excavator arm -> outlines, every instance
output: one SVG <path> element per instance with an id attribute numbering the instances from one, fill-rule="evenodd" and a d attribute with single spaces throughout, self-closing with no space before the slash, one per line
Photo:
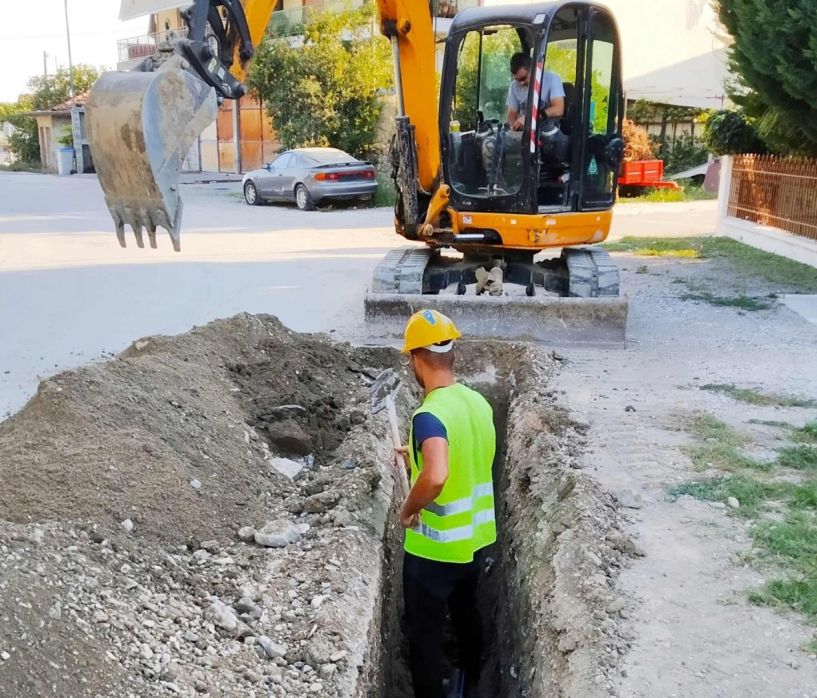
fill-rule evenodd
<path id="1" fill-rule="evenodd" d="M 429 196 L 439 183 L 440 159 L 440 145 L 437 121 L 437 100 L 435 40 L 429 3 L 424 0 L 377 0 L 381 31 L 391 41 L 394 55 L 395 83 L 398 100 L 398 118 L 394 152 L 396 178 L 406 224 L 416 224 L 420 214 L 417 194 Z"/>
<path id="2" fill-rule="evenodd" d="M 277 0 L 194 0 L 181 12 L 188 29 L 185 37 L 171 34 L 135 70 L 105 72 L 94 85 L 86 104 L 86 123 L 94 164 L 122 247 L 126 245 L 124 226 L 131 225 L 139 247 L 144 247 L 143 230 L 147 230 L 150 246 L 156 247 L 156 226 L 168 229 L 175 250 L 179 251 L 182 204 L 178 184 L 182 162 L 197 136 L 216 118 L 217 99 L 238 99 L 246 93 L 244 81 L 257 46 L 264 35 Z M 439 190 L 440 154 L 437 109 L 435 46 L 431 12 L 428 0 L 376 0 L 380 16 L 380 29 L 393 45 L 399 112 L 392 154 L 393 172 L 398 191 L 396 226 L 400 234 L 415 238 L 429 211 L 440 211 L 440 201 L 431 197 Z M 127 19 L 181 5 L 170 0 L 121 0 L 120 18 Z"/>

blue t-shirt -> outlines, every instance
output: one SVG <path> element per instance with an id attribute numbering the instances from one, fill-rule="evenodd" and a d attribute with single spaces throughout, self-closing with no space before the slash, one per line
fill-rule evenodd
<path id="1" fill-rule="evenodd" d="M 540 108 L 547 108 L 551 106 L 552 99 L 566 96 L 562 80 L 555 72 L 544 70 L 541 77 Z M 505 106 L 516 111 L 518 115 L 524 117 L 527 111 L 528 91 L 528 86 L 522 86 L 515 79 L 510 83 Z M 535 77 L 531 74 L 531 80 Z"/>
<path id="2" fill-rule="evenodd" d="M 421 450 L 422 444 L 427 438 L 438 437 L 447 438 L 447 431 L 444 425 L 437 417 L 430 413 L 426 412 L 417 413 L 413 418 L 413 446 L 415 463 L 417 460 L 417 453 Z"/>

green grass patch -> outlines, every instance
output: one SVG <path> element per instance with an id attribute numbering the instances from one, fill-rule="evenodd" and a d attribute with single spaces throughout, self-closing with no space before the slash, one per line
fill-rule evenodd
<path id="1" fill-rule="evenodd" d="M 669 493 L 674 499 L 685 494 L 706 501 L 713 501 L 726 502 L 729 497 L 735 497 L 740 504 L 740 508 L 734 511 L 744 516 L 756 516 L 764 504 L 770 501 L 779 500 L 785 498 L 785 489 L 782 483 L 768 483 L 743 475 L 734 475 L 730 476 L 721 476 L 707 480 L 683 483 L 670 488 Z"/>
<path id="2" fill-rule="evenodd" d="M 792 440 L 805 443 L 813 443 L 817 444 L 817 421 L 811 421 L 802 428 L 793 430 L 792 435 Z"/>
<path id="3" fill-rule="evenodd" d="M 640 256 L 657 256 L 670 257 L 697 258 L 701 256 L 701 249 L 689 243 L 692 238 L 670 238 L 654 239 L 625 237 L 618 241 L 606 243 L 602 246 L 610 252 L 628 252 Z"/>
<path id="4" fill-rule="evenodd" d="M 712 468 L 728 471 L 737 471 L 745 468 L 763 470 L 768 470 L 772 464 L 757 461 L 733 446 L 725 444 L 714 443 L 691 447 L 689 453 L 695 470 L 706 470 Z"/>
<path id="5" fill-rule="evenodd" d="M 786 577 L 771 580 L 761 589 L 750 595 L 750 600 L 759 604 L 785 606 L 806 614 L 813 620 L 817 620 L 817 519 L 812 512 L 791 511 L 782 522 L 763 522 L 754 527 L 752 533 L 755 543 L 762 547 L 764 552 L 790 571 Z"/>
<path id="6" fill-rule="evenodd" d="M 621 204 L 638 203 L 669 203 L 686 201 L 687 197 L 683 189 L 675 189 L 630 187 L 627 191 L 636 195 L 631 196 L 620 196 L 617 200 Z"/>
<path id="7" fill-rule="evenodd" d="M 678 182 L 682 188 L 676 190 L 660 188 L 623 187 L 619 189 L 618 203 L 626 204 L 633 203 L 667 203 L 703 200 L 717 200 L 717 192 L 706 191 L 702 186 L 695 185 L 689 180 L 683 180 Z"/>
<path id="8" fill-rule="evenodd" d="M 707 412 L 697 412 L 690 417 L 687 424 L 690 433 L 699 439 L 706 441 L 715 441 L 721 444 L 737 447 L 747 442 L 749 437 Z"/>
<path id="9" fill-rule="evenodd" d="M 817 623 L 817 444 L 800 443 L 781 449 L 773 461 L 763 462 L 755 461 L 740 450 L 748 437 L 710 414 L 701 412 L 692 416 L 687 425 L 690 432 L 704 442 L 690 449 L 695 467 L 713 467 L 736 472 L 703 480 L 686 482 L 669 488 L 668 493 L 673 499 L 687 494 L 701 500 L 726 503 L 731 496 L 738 500 L 740 508 L 729 510 L 731 514 L 755 520 L 750 531 L 755 547 L 755 558 L 772 561 L 780 574 L 749 595 L 751 603 L 793 609 Z M 727 393 L 752 404 L 779 404 L 773 397 L 754 391 L 739 393 L 733 385 L 711 384 L 701 388 Z M 757 471 L 770 470 L 775 467 L 797 470 L 806 476 L 801 482 L 773 478 Z M 784 422 L 773 424 L 808 439 L 817 436 L 817 422 L 812 421 L 799 430 Z"/>
<path id="10" fill-rule="evenodd" d="M 708 303 L 715 306 L 734 307 L 746 311 L 753 311 L 766 310 L 772 308 L 773 304 L 767 300 L 760 298 L 742 295 L 733 297 L 719 296 L 713 294 L 709 292 L 698 292 L 682 294 L 681 299 Z"/>
<path id="11" fill-rule="evenodd" d="M 688 448 L 689 455 L 696 470 L 704 470 L 712 468 L 728 471 L 737 471 L 745 468 L 759 470 L 768 469 L 768 464 L 757 461 L 741 451 L 739 447 L 749 441 L 747 436 L 709 413 L 701 412 L 693 415 L 687 423 L 688 431 L 701 442 Z"/>
<path id="12" fill-rule="evenodd" d="M 794 396 L 790 396 L 771 393 L 764 393 L 758 390 L 750 388 L 740 388 L 732 384 L 703 384 L 699 389 L 724 394 L 738 401 L 753 405 L 764 406 L 807 407 L 817 407 L 817 401 Z M 817 441 L 817 422 L 810 426 Z M 772 422 L 770 426 L 789 426 L 785 423 Z"/>
<path id="13" fill-rule="evenodd" d="M 745 273 L 751 276 L 756 276 L 770 283 L 805 292 L 817 292 L 817 269 L 784 257 L 765 252 L 725 237 L 685 237 L 656 239 L 632 237 L 625 237 L 618 241 L 605 244 L 607 250 L 617 252 L 628 252 L 638 255 L 640 250 L 656 249 L 667 251 L 667 257 L 670 251 L 691 250 L 695 251 L 699 258 L 708 259 L 724 258 L 739 268 Z"/>
<path id="14" fill-rule="evenodd" d="M 705 501 L 718 501 L 725 502 L 731 496 L 738 500 L 740 508 L 734 511 L 743 516 L 754 517 L 760 514 L 772 502 L 779 502 L 787 505 L 791 510 L 817 511 L 817 481 L 809 481 L 802 483 L 768 480 L 763 480 L 744 474 L 736 474 L 716 477 L 707 480 L 686 482 L 672 487 L 667 491 L 671 497 L 675 498 L 686 494 Z"/>
<path id="15" fill-rule="evenodd" d="M 817 573 L 817 520 L 813 514 L 805 511 L 791 511 L 782 522 L 763 522 L 753 528 L 752 535 L 755 541 L 764 545 L 769 552 L 793 562 L 798 569 L 804 572 L 808 572 L 813 568 Z"/>
<path id="16" fill-rule="evenodd" d="M 801 444 L 799 445 L 786 447 L 779 452 L 776 462 L 777 466 L 806 471 L 817 471 L 817 447 L 811 445 Z"/>
<path id="17" fill-rule="evenodd" d="M 750 592 L 749 597 L 750 602 L 759 605 L 765 605 L 774 607 L 781 606 L 787 607 L 807 615 L 812 621 L 817 620 L 817 577 L 813 578 L 809 577 L 797 578 L 787 578 L 770 580 L 762 589 Z"/>

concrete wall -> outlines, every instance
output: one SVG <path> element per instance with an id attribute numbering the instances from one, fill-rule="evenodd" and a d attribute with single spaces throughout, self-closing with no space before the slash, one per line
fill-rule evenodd
<path id="1" fill-rule="evenodd" d="M 624 81 L 628 99 L 645 99 L 649 101 L 705 108 L 720 108 L 725 101 L 723 83 L 727 73 L 725 51 L 726 43 L 709 0 L 603 0 L 616 16 L 622 40 Z M 485 0 L 485 5 L 516 4 L 514 0 Z"/>

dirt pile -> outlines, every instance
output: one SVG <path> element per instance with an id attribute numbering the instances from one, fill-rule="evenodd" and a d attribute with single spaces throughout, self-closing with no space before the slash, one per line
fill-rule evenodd
<path id="1" fill-rule="evenodd" d="M 216 695 L 347 695 L 366 682 L 368 635 L 378 631 L 377 599 L 382 533 L 390 502 L 389 450 L 384 416 L 371 414 L 369 387 L 380 372 L 396 362 L 395 351 L 360 349 L 290 332 L 272 317 L 236 316 L 177 337 L 141 339 L 113 361 L 58 375 L 44 382 L 28 406 L 0 426 L 0 546 L 0 651 L 0 681 L 4 696 L 59 695 L 81 696 Z"/>
<path id="2" fill-rule="evenodd" d="M 4 423 L 0 431 L 0 517 L 18 523 L 52 520 L 87 520 L 110 529 L 129 518 L 140 535 L 168 542 L 184 542 L 191 537 L 204 539 L 233 532 L 237 511 L 249 522 L 269 518 L 285 498 L 296 495 L 297 488 L 270 465 L 270 458 L 314 455 L 318 467 L 333 464 L 333 451 L 350 428 L 365 421 L 368 394 L 365 388 L 384 365 L 385 352 L 355 352 L 350 347 L 298 336 L 272 318 L 237 316 L 175 338 L 150 338 L 138 341 L 114 361 L 60 374 L 46 381 L 24 410 Z"/>

